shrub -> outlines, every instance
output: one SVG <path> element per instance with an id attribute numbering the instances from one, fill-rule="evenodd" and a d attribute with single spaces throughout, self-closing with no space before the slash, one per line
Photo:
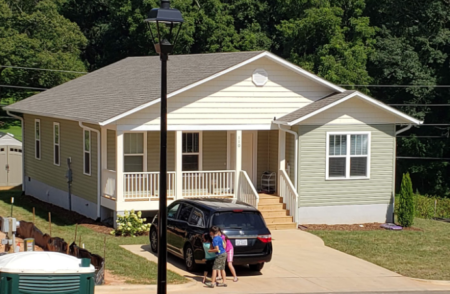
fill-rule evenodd
<path id="1" fill-rule="evenodd" d="M 131 236 L 143 235 L 144 233 L 148 232 L 150 228 L 150 224 L 145 224 L 146 218 L 141 218 L 142 214 L 141 211 L 136 213 L 133 209 L 129 212 L 125 211 L 123 216 L 118 214 L 117 219 L 117 229 L 110 232 L 112 235 Z"/>
<path id="2" fill-rule="evenodd" d="M 413 223 L 415 214 L 414 205 L 414 201 L 412 185 L 409 173 L 403 174 L 403 178 L 402 180 L 399 198 L 398 217 L 398 221 L 401 226 L 406 227 L 410 227 Z"/>

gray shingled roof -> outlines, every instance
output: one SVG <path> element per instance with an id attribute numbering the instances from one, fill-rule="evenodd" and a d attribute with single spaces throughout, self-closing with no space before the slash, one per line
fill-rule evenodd
<path id="1" fill-rule="evenodd" d="M 275 120 L 275 122 L 279 122 L 290 123 L 305 116 L 310 114 L 327 106 L 348 96 L 356 91 L 352 90 L 348 90 L 341 93 L 335 93 L 327 96 L 312 103 L 308 105 L 283 116 Z"/>
<path id="2" fill-rule="evenodd" d="M 100 123 L 147 103 L 160 98 L 160 60 L 158 55 L 150 57 L 130 57 L 68 82 L 3 108 L 10 111 L 56 117 L 95 123 Z M 168 93 L 178 90 L 234 66 L 262 53 L 263 52 L 243 52 L 179 55 L 170 56 L 168 64 Z"/>

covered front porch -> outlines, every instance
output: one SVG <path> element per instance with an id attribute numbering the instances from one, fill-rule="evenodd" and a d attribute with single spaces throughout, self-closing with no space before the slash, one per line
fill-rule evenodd
<path id="1" fill-rule="evenodd" d="M 217 197 L 234 198 L 258 207 L 259 197 L 258 192 L 275 193 L 280 189 L 277 185 L 281 167 L 286 175 L 285 179 L 295 178 L 294 165 L 295 138 L 290 134 L 286 139 L 286 132 L 275 130 L 245 130 L 219 131 L 169 131 L 168 136 L 168 168 L 167 181 L 169 202 L 182 198 Z M 101 205 L 114 211 L 134 210 L 157 210 L 159 205 L 159 152 L 160 140 L 158 131 L 149 131 L 143 132 L 114 130 L 104 128 L 102 132 L 102 190 Z M 264 173 L 272 175 L 268 180 L 261 180 Z"/>

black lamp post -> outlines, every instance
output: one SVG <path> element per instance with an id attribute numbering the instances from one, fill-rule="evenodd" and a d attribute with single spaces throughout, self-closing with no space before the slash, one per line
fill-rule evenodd
<path id="1" fill-rule="evenodd" d="M 172 53 L 175 44 L 183 22 L 183 19 L 180 11 L 175 9 L 170 9 L 170 0 L 161 0 L 161 7 L 150 10 L 149 17 L 145 20 L 148 24 L 156 52 L 160 55 L 161 65 L 161 95 L 160 136 L 160 168 L 159 191 L 158 241 L 158 264 L 157 287 L 157 294 L 165 294 L 167 290 L 167 67 L 168 55 Z M 153 32 L 151 23 L 156 23 L 156 32 Z"/>

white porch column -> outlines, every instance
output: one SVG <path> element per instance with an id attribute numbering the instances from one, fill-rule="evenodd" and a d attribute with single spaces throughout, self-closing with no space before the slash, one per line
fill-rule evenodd
<path id="1" fill-rule="evenodd" d="M 242 168 L 242 131 L 237 129 L 235 139 L 235 145 L 234 147 L 236 151 L 235 154 L 235 161 L 236 159 L 235 166 L 235 197 L 237 196 L 239 185 L 240 172 Z"/>
<path id="2" fill-rule="evenodd" d="M 175 178 L 175 182 L 176 188 L 175 186 L 176 199 L 181 199 L 182 197 L 183 180 L 182 171 L 182 131 L 176 131 L 175 138 L 175 173 L 176 171 Z"/>
<path id="3" fill-rule="evenodd" d="M 101 167 L 100 167 L 102 172 L 101 173 L 102 177 L 101 182 L 101 196 L 105 195 L 104 190 L 105 188 L 106 178 L 103 172 L 103 171 L 107 169 L 107 129 L 103 127 L 101 129 Z"/>
<path id="4" fill-rule="evenodd" d="M 116 138 L 117 142 L 116 143 L 116 180 L 117 210 L 120 210 L 120 204 L 124 201 L 123 197 L 124 187 L 124 174 L 123 176 L 124 168 L 124 132 L 119 130 L 117 130 L 116 134 Z"/>
<path id="5" fill-rule="evenodd" d="M 286 165 L 285 158 L 285 150 L 286 136 L 286 132 L 280 129 L 279 128 L 278 139 L 278 159 L 279 163 L 277 173 L 278 177 L 277 182 L 278 189 L 277 190 L 278 195 L 280 191 L 280 182 L 279 178 L 280 176 L 279 171 L 281 170 L 285 170 Z"/>

